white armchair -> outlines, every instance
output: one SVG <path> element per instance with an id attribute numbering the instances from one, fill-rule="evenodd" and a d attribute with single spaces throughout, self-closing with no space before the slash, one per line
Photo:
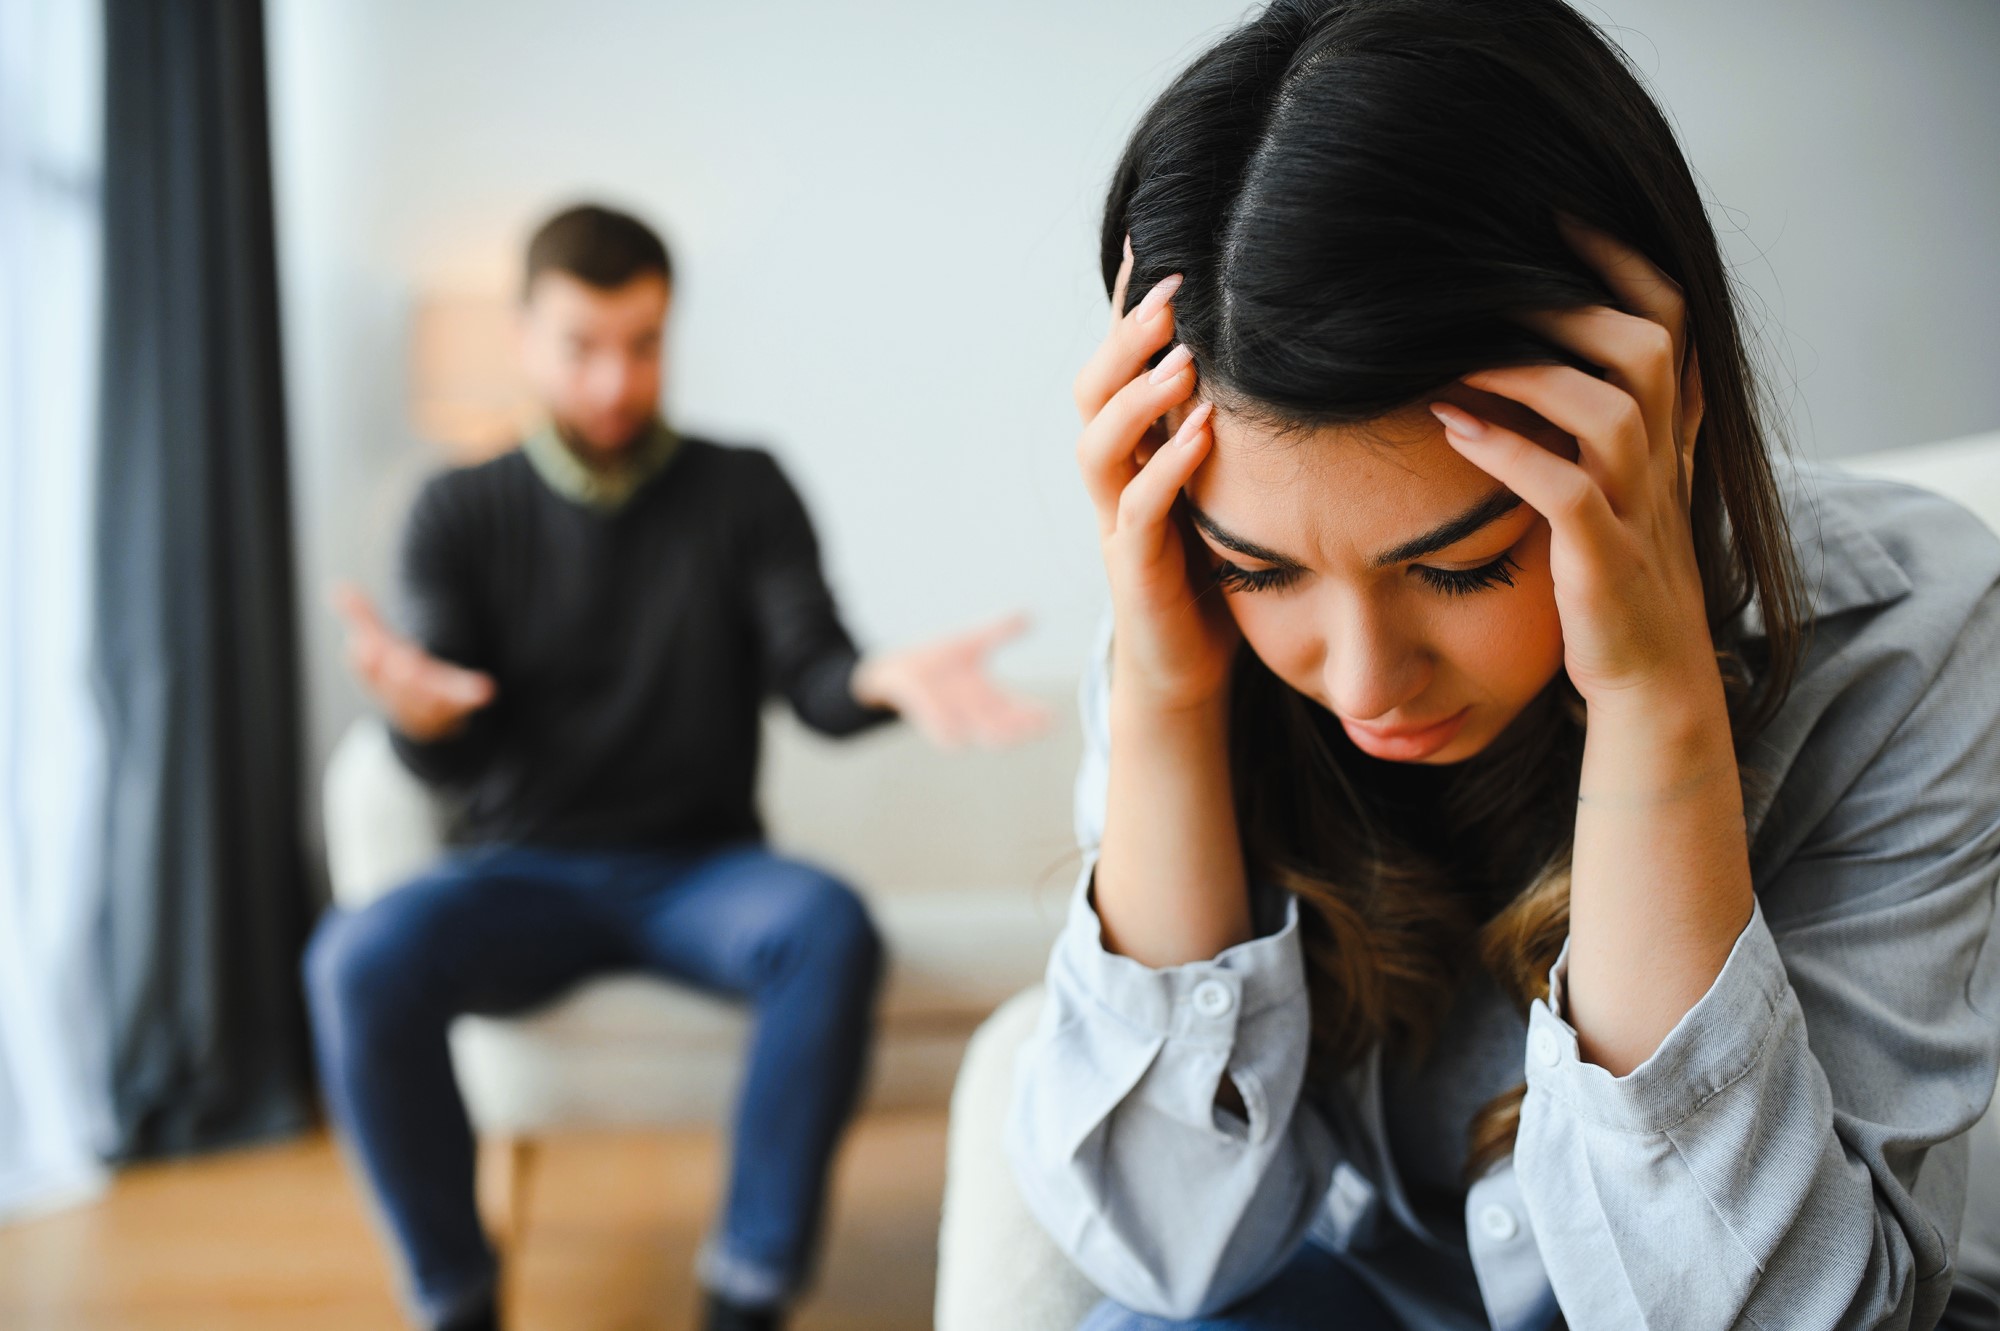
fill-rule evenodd
<path id="1" fill-rule="evenodd" d="M 1099 1295 L 1041 1232 L 1015 1189 L 1000 1144 L 1016 1051 L 1033 1027 L 1041 996 L 1037 986 L 1007 1002 L 981 1027 L 969 1046 L 952 1107 L 936 1308 L 936 1331 L 1071 1331 Z M 1841 464 L 1855 471 L 1924 487 L 1952 497 L 2000 532 L 2000 431 L 1962 440 L 1841 459 Z M 1960 1268 L 2000 1278 L 2000 1104 L 1975 1131 L 1972 1173 L 1978 1184 L 1969 1203 Z"/>
<path id="2" fill-rule="evenodd" d="M 1005 752 L 938 753 L 903 726 L 835 743 L 774 712 L 766 727 L 766 764 L 760 795 L 776 844 L 842 873 L 867 899 L 891 954 L 867 1106 L 945 1105 L 969 1033 L 1002 1001 L 1039 977 L 1060 920 L 1074 857 L 1067 796 L 1080 749 L 1068 688 L 1046 690 L 1059 722 L 1054 736 Z M 677 1125 L 721 1122 L 733 1094 L 749 1016 L 743 1008 L 662 980 L 622 974 L 586 982 L 555 1003 L 515 1019 L 463 1017 L 451 1031 L 454 1064 L 482 1142 L 482 1188 L 488 1213 L 503 1244 L 519 1240 L 535 1138 L 551 1129 L 608 1125 Z M 355 721 L 338 742 L 325 776 L 324 811 L 329 870 L 336 904 L 356 908 L 412 878 L 440 852 L 444 830 L 440 805 L 396 758 L 380 721 Z"/>

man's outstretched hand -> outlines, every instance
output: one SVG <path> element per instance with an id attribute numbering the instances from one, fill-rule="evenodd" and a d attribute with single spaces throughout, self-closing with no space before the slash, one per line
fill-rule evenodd
<path id="1" fill-rule="evenodd" d="M 472 713 L 492 702 L 497 688 L 491 676 L 443 661 L 387 627 L 366 595 L 351 583 L 340 583 L 332 593 L 334 607 L 349 626 L 347 649 L 349 664 L 363 685 L 380 702 L 395 729 L 420 744 L 445 739 L 460 730 Z"/>
<path id="2" fill-rule="evenodd" d="M 970 742 L 988 747 L 1015 744 L 1043 732 L 1051 721 L 1047 708 L 998 686 L 986 672 L 986 658 L 995 648 L 1026 630 L 1027 616 L 1016 614 L 979 628 L 896 651 L 869 655 L 856 666 L 850 687 L 856 699 L 865 705 L 893 708 L 941 748 L 956 748 Z"/>

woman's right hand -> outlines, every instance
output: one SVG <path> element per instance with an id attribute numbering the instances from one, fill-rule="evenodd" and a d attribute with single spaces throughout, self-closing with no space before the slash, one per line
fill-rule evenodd
<path id="1" fill-rule="evenodd" d="M 1128 239 L 1113 296 L 1110 332 L 1075 380 L 1074 395 L 1084 426 L 1076 447 L 1079 464 L 1097 514 L 1114 609 L 1113 691 L 1128 705 L 1175 711 L 1211 705 L 1221 701 L 1239 638 L 1221 595 L 1208 595 L 1213 584 L 1190 573 L 1191 551 L 1174 508 L 1181 490 L 1213 446 L 1212 403 L 1195 402 L 1169 439 L 1161 418 L 1195 398 L 1197 376 L 1187 349 L 1178 345 L 1150 372 L 1145 363 L 1173 338 L 1172 296 L 1181 282 L 1178 275 L 1165 278 L 1129 313 L 1123 313 L 1133 258 Z"/>

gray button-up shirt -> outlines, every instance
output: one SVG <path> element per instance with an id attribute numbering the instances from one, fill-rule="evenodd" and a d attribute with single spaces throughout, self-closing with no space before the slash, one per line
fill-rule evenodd
<path id="1" fill-rule="evenodd" d="M 1109 625 L 1081 694 L 1088 748 L 1077 786 L 1077 833 L 1087 859 L 1049 965 L 1041 1024 L 1020 1054 L 1007 1145 L 1026 1202 L 1056 1242 L 1098 1287 L 1132 1309 L 1174 1318 L 1215 1311 L 1257 1287 L 1306 1239 L 1344 1256 L 1410 1327 L 1542 1331 L 1560 1311 L 1574 1329 L 1932 1327 L 1953 1288 L 1967 1183 L 1968 1133 L 1989 1103 L 2000 1061 L 2000 943 L 1991 942 L 2000 835 L 2000 542 L 1964 510 L 1917 489 L 1820 470 L 1785 468 L 1780 474 L 1815 622 L 1802 672 L 1782 711 L 1742 754 L 1757 907 L 1713 985 L 1643 1065 L 1622 1078 L 1582 1059 L 1563 1009 L 1567 946 L 1515 1049 L 1528 1088 L 1513 1156 L 1466 1192 L 1463 1237 L 1428 1231 L 1400 1181 L 1384 1123 L 1380 1051 L 1328 1088 L 1305 1087 L 1309 1018 L 1296 899 L 1271 884 L 1252 883 L 1259 935 L 1208 960 L 1158 970 L 1104 949 L 1089 892 L 1105 799 Z M 1248 1120 L 1215 1107 L 1225 1071 L 1241 1090 Z M 1468 1258 L 1477 1289 L 1450 1288 Z"/>

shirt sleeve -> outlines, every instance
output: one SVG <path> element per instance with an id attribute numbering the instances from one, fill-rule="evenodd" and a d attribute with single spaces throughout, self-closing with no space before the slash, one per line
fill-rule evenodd
<path id="1" fill-rule="evenodd" d="M 1990 1101 L 2000 1060 L 2000 957 L 1989 939 L 2000 867 L 2000 711 L 1989 665 L 2000 653 L 2000 618 L 1990 597 L 1914 706 L 1892 729 L 1825 817 L 1758 882 L 1759 903 L 1714 983 L 1644 1064 L 1620 1078 L 1579 1058 L 1576 1033 L 1563 1016 L 1568 947 L 1552 970 L 1550 999 L 1533 1006 L 1515 1167 L 1551 1282 L 1571 1326 L 1848 1328 L 1933 1327 L 1949 1296 L 1966 1189 L 1968 1134 Z"/>
<path id="2" fill-rule="evenodd" d="M 401 614 L 406 632 L 433 657 L 467 668 L 496 674 L 497 644 L 483 608 L 475 570 L 480 552 L 465 500 L 452 472 L 433 478 L 420 492 L 406 524 L 400 555 Z M 426 783 L 447 787 L 469 783 L 483 770 L 498 747 L 509 701 L 502 687 L 489 705 L 474 712 L 453 736 L 429 742 L 416 741 L 391 727 L 391 745 L 407 768 Z"/>
<path id="3" fill-rule="evenodd" d="M 1026 1203 L 1053 1240 L 1097 1287 L 1134 1311 L 1170 1318 L 1198 1317 L 1225 1306 L 1267 1279 L 1303 1238 L 1322 1203 L 1337 1159 L 1331 1133 L 1302 1094 L 1310 1029 L 1296 899 L 1271 885 L 1252 885 L 1259 935 L 1204 961 L 1156 969 L 1105 949 L 1090 892 L 1102 822 L 1107 735 L 1105 634 L 1081 695 L 1087 751 L 1077 778 L 1077 822 L 1085 863 L 1047 970 L 1045 1003 L 1037 1029 L 1019 1054 L 1007 1132 L 1007 1150 Z M 1217 1109 L 1216 1094 L 1225 1074 L 1236 1082 L 1248 1119 Z"/>
<path id="4" fill-rule="evenodd" d="M 766 689 L 783 694 L 802 722 L 827 735 L 844 736 L 894 718 L 893 710 L 865 706 L 854 698 L 850 682 L 859 654 L 839 618 L 834 598 L 823 576 L 817 540 L 804 505 L 773 457 L 753 452 L 759 475 L 749 553 L 748 606 L 763 666 Z"/>

